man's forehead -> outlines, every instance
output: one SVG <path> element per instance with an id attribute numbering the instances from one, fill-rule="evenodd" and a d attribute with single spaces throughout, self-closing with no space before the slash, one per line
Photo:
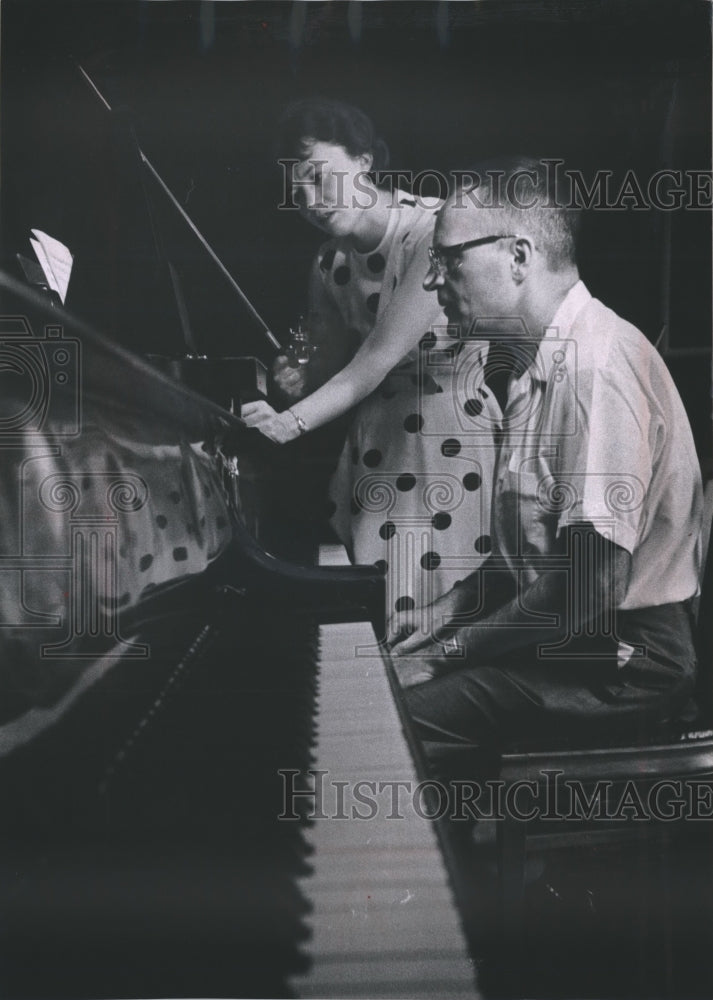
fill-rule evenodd
<path id="1" fill-rule="evenodd" d="M 438 242 L 447 245 L 479 237 L 485 222 L 483 209 L 476 206 L 471 201 L 457 193 L 448 197 L 438 212 L 435 230 L 438 238 Z"/>

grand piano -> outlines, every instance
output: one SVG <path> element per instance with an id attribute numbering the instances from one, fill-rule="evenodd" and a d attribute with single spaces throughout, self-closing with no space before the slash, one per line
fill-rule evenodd
<path id="1" fill-rule="evenodd" d="M 408 742 L 408 721 L 392 699 L 397 687 L 375 639 L 383 632 L 383 580 L 376 568 L 298 564 L 267 552 L 270 476 L 270 453 L 230 410 L 172 379 L 10 275 L 0 272 L 1 486 L 0 587 L 0 745 L 1 989 L 6 997 L 474 996 L 473 969 L 434 825 L 411 811 L 407 823 L 314 823 L 308 807 L 285 819 L 286 781 L 310 782 L 310 772 L 327 770 L 330 781 L 377 777 L 417 782 L 418 747 Z M 233 402 L 255 387 L 234 386 Z"/>

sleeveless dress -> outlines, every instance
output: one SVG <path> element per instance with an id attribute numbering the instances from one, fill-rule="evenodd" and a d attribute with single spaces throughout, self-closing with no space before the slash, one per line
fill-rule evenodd
<path id="1" fill-rule="evenodd" d="M 422 333 L 419 345 L 406 356 L 373 393 L 354 409 L 347 436 L 330 488 L 332 525 L 354 563 L 375 563 L 387 571 L 387 613 L 426 606 L 479 566 L 490 552 L 490 506 L 495 458 L 495 439 L 501 416 L 497 401 L 483 381 L 487 344 L 460 338 L 458 327 L 449 326 L 434 293 L 422 290 L 402 304 Z M 380 321 L 410 268 L 417 268 L 419 280 L 425 277 L 435 221 L 433 209 L 424 208 L 403 192 L 396 192 L 386 234 L 377 249 L 363 255 L 338 238 L 326 242 L 318 250 L 310 309 L 340 319 L 347 334 L 363 341 Z"/>

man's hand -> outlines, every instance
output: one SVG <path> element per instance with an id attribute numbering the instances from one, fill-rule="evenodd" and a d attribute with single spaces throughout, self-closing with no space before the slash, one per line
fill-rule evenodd
<path id="1" fill-rule="evenodd" d="M 456 615 L 471 608 L 467 607 L 474 602 L 474 595 L 464 588 L 457 587 L 443 595 L 430 605 L 424 608 L 395 613 L 387 622 L 387 645 L 394 651 L 395 655 L 406 656 L 433 644 L 434 640 L 443 638 L 453 631 L 448 628 L 448 622 Z"/>
<path id="2" fill-rule="evenodd" d="M 395 672 L 402 688 L 409 688 L 435 679 L 460 668 L 465 665 L 464 652 L 455 639 L 451 638 L 450 643 L 427 643 L 416 656 L 401 655 L 402 645 L 392 651 L 392 661 Z"/>
<path id="3" fill-rule="evenodd" d="M 387 645 L 391 648 L 404 641 L 418 629 L 416 622 L 421 620 L 422 613 L 430 613 L 430 608 L 422 609 L 415 608 L 411 610 L 396 612 L 388 619 L 386 627 Z"/>
<path id="4" fill-rule="evenodd" d="M 241 409 L 241 418 L 247 426 L 255 428 L 271 440 L 279 444 L 288 442 L 299 436 L 299 429 L 295 418 L 288 410 L 278 414 L 266 401 L 256 401 L 244 405 Z"/>
<path id="5" fill-rule="evenodd" d="M 294 365 L 286 355 L 278 355 L 273 364 L 272 376 L 275 385 L 284 396 L 291 401 L 296 401 L 304 397 L 306 393 L 307 376 L 306 365 Z"/>

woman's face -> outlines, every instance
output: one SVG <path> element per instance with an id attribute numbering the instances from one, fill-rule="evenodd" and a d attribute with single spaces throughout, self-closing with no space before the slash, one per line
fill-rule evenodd
<path id="1" fill-rule="evenodd" d="M 364 210 L 374 205 L 374 187 L 365 175 L 372 165 L 372 157 L 367 154 L 353 157 L 342 147 L 335 144 L 305 139 L 305 145 L 309 150 L 307 156 L 293 168 L 293 196 L 305 218 L 312 224 L 331 236 L 350 236 L 354 231 Z"/>

